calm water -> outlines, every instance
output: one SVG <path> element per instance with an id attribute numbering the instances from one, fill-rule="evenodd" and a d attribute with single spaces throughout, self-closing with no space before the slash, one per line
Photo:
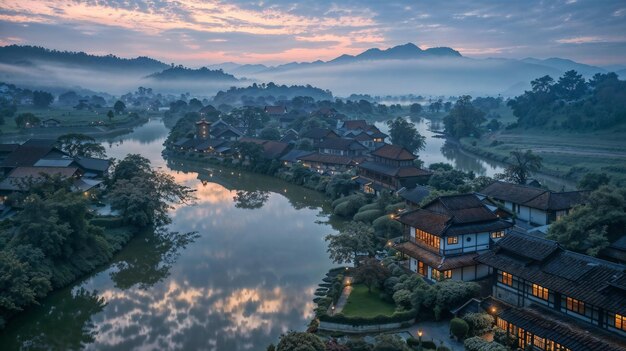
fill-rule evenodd
<path id="1" fill-rule="evenodd" d="M 39 306 L 11 321 L 9 327 L 0 334 L 0 349 L 76 349 L 81 348 L 102 350 L 165 349 L 262 350 L 282 333 L 290 329 L 304 329 L 312 315 L 314 290 L 332 264 L 327 257 L 324 235 L 335 231 L 325 211 L 326 199 L 318 193 L 293 186 L 273 178 L 185 164 L 167 165 L 161 156 L 162 144 L 167 132 L 160 121 L 152 121 L 127 136 L 107 143 L 109 156 L 120 158 L 130 152 L 139 153 L 151 159 L 153 163 L 174 176 L 176 180 L 197 190 L 198 200 L 196 205 L 179 207 L 171 212 L 173 221 L 165 232 L 141 234 L 117 255 L 112 263 L 98 272 L 72 286 L 54 293 Z"/>

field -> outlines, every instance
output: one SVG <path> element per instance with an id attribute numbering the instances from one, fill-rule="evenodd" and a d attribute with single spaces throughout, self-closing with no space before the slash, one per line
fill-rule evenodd
<path id="1" fill-rule="evenodd" d="M 476 148 L 481 151 L 491 153 L 501 157 L 507 156 L 509 152 L 518 149 L 530 149 L 541 156 L 543 160 L 544 171 L 550 174 L 576 180 L 589 172 L 604 172 L 617 179 L 626 180 L 626 126 L 622 125 L 609 130 L 581 132 L 567 132 L 547 129 L 522 129 L 504 130 L 482 136 L 480 139 L 470 138 L 465 138 L 460 141 L 466 149 Z"/>
<path id="2" fill-rule="evenodd" d="M 381 300 L 379 296 L 380 292 L 378 289 L 373 287 L 371 292 L 368 292 L 368 288 L 362 284 L 355 284 L 341 313 L 347 316 L 354 317 L 363 317 L 367 318 L 374 317 L 379 315 L 390 316 L 395 312 L 395 304 Z"/>
<path id="3" fill-rule="evenodd" d="M 14 116 L 24 113 L 32 113 L 42 121 L 52 118 L 60 121 L 62 127 L 82 127 L 91 125 L 93 123 L 101 122 L 107 125 L 112 124 L 113 126 L 131 121 L 132 119 L 128 114 L 128 112 L 115 116 L 111 122 L 106 115 L 110 108 L 102 108 L 91 111 L 85 110 L 78 110 L 71 107 L 63 107 L 35 108 L 28 105 L 23 107 L 19 107 Z M 0 126 L 0 131 L 4 134 L 18 132 L 19 130 L 15 123 L 14 118 L 5 119 L 5 124 Z"/>

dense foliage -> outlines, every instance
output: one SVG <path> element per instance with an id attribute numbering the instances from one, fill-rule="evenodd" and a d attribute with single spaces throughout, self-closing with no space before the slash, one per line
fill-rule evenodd
<path id="1" fill-rule="evenodd" d="M 465 95 L 458 99 L 446 117 L 444 117 L 444 125 L 446 133 L 458 138 L 466 136 L 473 136 L 477 137 L 481 135 L 480 125 L 485 122 L 485 112 L 473 105 L 471 100 L 471 96 Z"/>
<path id="2" fill-rule="evenodd" d="M 148 78 L 162 81 L 181 80 L 191 81 L 195 80 L 202 81 L 206 81 L 210 80 L 215 81 L 223 81 L 234 82 L 238 81 L 232 74 L 224 73 L 222 69 L 217 70 L 213 70 L 203 67 L 196 69 L 187 68 L 181 65 L 177 66 L 173 66 L 160 72 L 149 75 Z"/>
<path id="3" fill-rule="evenodd" d="M 389 127 L 389 131 L 392 144 L 401 146 L 412 152 L 423 150 L 425 146 L 425 137 L 420 134 L 417 130 L 414 123 L 410 122 L 405 118 L 398 117 L 398 118 L 386 121 Z"/>
<path id="4" fill-rule="evenodd" d="M 532 152 L 532 150 L 527 150 L 523 152 L 519 150 L 510 151 L 510 156 L 508 159 L 509 163 L 503 173 L 496 174 L 496 178 L 519 184 L 526 184 L 532 173 L 537 172 L 542 168 L 542 157 Z"/>
<path id="5" fill-rule="evenodd" d="M 572 130 L 604 129 L 626 122 L 626 81 L 619 80 L 615 73 L 602 74 L 598 73 L 589 81 L 585 81 L 583 77 L 574 70 L 566 72 L 556 83 L 551 76 L 546 76 L 536 79 L 531 82 L 532 89 L 508 102 L 518 120 L 518 125 L 526 127 L 538 127 L 547 126 Z"/>
<path id="6" fill-rule="evenodd" d="M 70 133 L 61 136 L 57 138 L 57 146 L 72 157 L 80 156 L 81 157 L 85 157 L 106 158 L 106 151 L 104 147 L 93 138 L 84 134 Z"/>
<path id="7" fill-rule="evenodd" d="M 328 250 L 331 260 L 336 263 L 356 263 L 356 258 L 361 254 L 367 255 L 373 252 L 375 248 L 373 234 L 373 229 L 369 226 L 361 222 L 350 222 L 337 234 L 329 234 L 324 239 L 329 242 L 328 246 Z"/>

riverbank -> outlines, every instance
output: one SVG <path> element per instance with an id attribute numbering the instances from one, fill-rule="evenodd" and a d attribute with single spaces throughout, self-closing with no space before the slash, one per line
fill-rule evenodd
<path id="1" fill-rule="evenodd" d="M 581 177 L 590 172 L 606 173 L 619 182 L 626 181 L 626 131 L 619 130 L 583 133 L 560 133 L 532 130 L 516 130 L 506 130 L 487 134 L 480 138 L 463 138 L 457 142 L 462 149 L 478 156 L 488 158 L 505 163 L 510 152 L 517 149 L 530 149 L 543 158 L 543 167 L 540 173 L 557 178 L 565 179 L 573 183 L 577 182 Z"/>

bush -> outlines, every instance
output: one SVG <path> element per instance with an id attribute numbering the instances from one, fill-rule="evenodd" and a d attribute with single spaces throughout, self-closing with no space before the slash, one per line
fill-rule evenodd
<path id="1" fill-rule="evenodd" d="M 411 291 L 404 289 L 403 289 L 396 291 L 393 295 L 393 299 L 395 304 L 403 309 L 407 310 L 411 308 L 412 307 L 411 300 L 411 295 L 412 295 Z"/>
<path id="2" fill-rule="evenodd" d="M 469 313 L 461 318 L 469 324 L 469 336 L 479 336 L 484 334 L 491 330 L 494 322 L 494 320 L 492 316 L 486 313 Z"/>
<path id="3" fill-rule="evenodd" d="M 365 211 L 374 210 L 380 210 L 381 208 L 378 203 L 370 203 L 372 204 L 368 204 L 361 207 L 358 212 L 360 213 Z"/>
<path id="4" fill-rule="evenodd" d="M 496 342 L 488 342 L 481 337 L 477 336 L 466 339 L 464 343 L 464 347 L 466 351 L 507 351 L 506 347 Z"/>
<path id="5" fill-rule="evenodd" d="M 500 344 L 510 348 L 515 348 L 517 341 L 516 337 L 513 335 L 508 334 L 506 331 L 500 328 L 496 327 L 493 328 L 494 336 L 494 341 Z"/>
<path id="6" fill-rule="evenodd" d="M 334 214 L 344 217 L 353 217 L 360 207 L 361 207 L 365 204 L 366 200 L 364 197 L 358 196 L 354 196 L 356 197 L 352 197 L 346 201 L 339 203 L 334 209 Z"/>
<path id="7" fill-rule="evenodd" d="M 319 316 L 320 321 L 344 324 L 353 326 L 398 323 L 409 321 L 413 321 L 417 315 L 417 310 L 410 310 L 408 311 L 396 312 L 390 316 L 385 316 L 381 315 L 369 318 L 359 317 L 349 317 L 339 313 L 331 316 L 329 315 L 323 314 Z"/>
<path id="8" fill-rule="evenodd" d="M 364 222 L 369 224 L 370 223 L 379 217 L 383 214 L 381 210 L 376 209 L 372 209 L 374 210 L 368 210 L 360 212 L 354 215 L 353 220 L 355 221 L 359 221 Z"/>
<path id="9" fill-rule="evenodd" d="M 453 318 L 450 323 L 450 333 L 455 336 L 458 340 L 462 340 L 468 333 L 469 329 L 469 325 L 463 320 L 459 318 Z"/>
<path id="10" fill-rule="evenodd" d="M 399 202 L 385 206 L 385 212 L 388 213 L 394 213 L 401 209 L 404 209 L 406 206 L 405 202 Z"/>
<path id="11" fill-rule="evenodd" d="M 374 229 L 377 233 L 383 233 L 386 238 L 391 238 L 403 235 L 402 234 L 402 224 L 395 220 L 391 219 L 389 215 L 385 215 L 378 218 L 373 221 L 372 225 Z"/>

